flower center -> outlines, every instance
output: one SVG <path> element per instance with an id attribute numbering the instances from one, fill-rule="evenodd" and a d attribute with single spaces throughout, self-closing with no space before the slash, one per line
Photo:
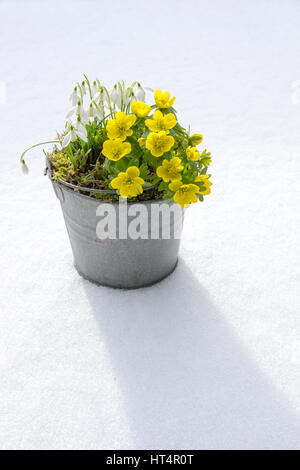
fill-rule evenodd
<path id="1" fill-rule="evenodd" d="M 118 158 L 119 157 L 121 153 L 120 149 L 115 149 L 113 153 L 114 157 Z"/>
<path id="2" fill-rule="evenodd" d="M 182 189 L 181 187 L 179 191 L 183 194 L 188 192 L 189 190 L 189 188 L 187 187 L 182 187 Z"/>
<path id="3" fill-rule="evenodd" d="M 156 150 L 158 151 L 162 150 L 162 149 L 164 145 L 163 141 L 159 140 L 156 140 L 154 144 Z"/>
<path id="4" fill-rule="evenodd" d="M 165 127 L 163 119 L 159 119 L 161 120 L 157 120 L 157 127 L 161 130 L 165 130 Z"/>
<path id="5" fill-rule="evenodd" d="M 134 183 L 134 179 L 132 177 L 128 176 L 127 177 L 125 181 L 125 184 L 128 186 L 132 186 Z"/>
<path id="6" fill-rule="evenodd" d="M 177 169 L 175 168 L 177 167 L 171 166 L 170 166 L 166 168 L 166 171 L 169 176 L 176 176 L 178 173 Z"/>

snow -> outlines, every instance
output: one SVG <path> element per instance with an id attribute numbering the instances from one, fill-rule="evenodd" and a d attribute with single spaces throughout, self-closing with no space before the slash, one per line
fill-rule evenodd
<path id="1" fill-rule="evenodd" d="M 0 76 L 2 95 L 0 106 L 1 261 L 0 284 L 0 449 L 298 449 L 300 440 L 299 209 L 300 106 L 293 83 L 300 79 L 300 3 L 260 0 L 245 3 L 231 0 L 133 2 L 53 1 L 1 1 L 0 6 Z M 213 192 L 203 203 L 188 209 L 178 268 L 169 278 L 150 288 L 133 291 L 120 291 L 96 286 L 80 278 L 73 267 L 71 251 L 60 208 L 49 181 L 41 175 L 44 167 L 42 150 L 34 149 L 28 158 L 30 175 L 22 175 L 17 158 L 28 145 L 54 137 L 56 129 L 61 129 L 69 104 L 67 98 L 82 73 L 98 77 L 111 86 L 115 79 L 138 80 L 145 85 L 170 90 L 176 97 L 176 106 L 182 123 L 205 135 L 204 145 L 213 153 Z"/>

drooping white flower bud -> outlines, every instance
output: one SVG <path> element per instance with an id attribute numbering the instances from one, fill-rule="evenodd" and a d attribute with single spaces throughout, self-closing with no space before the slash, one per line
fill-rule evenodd
<path id="1" fill-rule="evenodd" d="M 116 83 L 110 95 L 111 101 L 114 104 L 120 109 L 121 109 L 121 91 L 118 87 Z"/>
<path id="2" fill-rule="evenodd" d="M 80 94 L 78 90 L 78 88 L 79 87 L 75 86 L 72 93 L 71 92 L 70 98 L 69 98 L 72 104 L 72 106 L 75 106 L 76 105 L 79 98 L 80 98 Z"/>
<path id="3" fill-rule="evenodd" d="M 135 99 L 138 101 L 143 101 L 144 103 L 146 95 L 145 91 L 140 84 L 141 83 L 137 83 L 137 87 L 135 91 Z"/>
<path id="4" fill-rule="evenodd" d="M 95 80 L 92 85 L 91 90 L 92 95 L 94 99 L 95 96 L 98 92 L 97 84 L 96 80 Z"/>
<path id="5" fill-rule="evenodd" d="M 87 131 L 85 126 L 81 123 L 80 119 L 78 119 L 76 126 L 76 132 L 79 137 L 86 142 L 87 142 Z"/>
<path id="6" fill-rule="evenodd" d="M 82 109 L 82 104 L 80 99 L 77 98 L 77 104 L 71 108 L 71 110 L 67 113 L 66 118 L 68 119 L 75 114 L 77 116 L 81 114 L 83 107 Z"/>
<path id="7" fill-rule="evenodd" d="M 88 113 L 89 114 L 89 118 L 93 118 L 96 117 L 100 120 L 102 120 L 104 118 L 104 114 L 103 110 L 99 110 L 93 103 L 90 103 Z"/>
<path id="8" fill-rule="evenodd" d="M 133 90 L 131 87 L 128 87 L 126 90 L 124 98 L 124 105 L 127 106 L 132 102 L 135 97 Z"/>
<path id="9" fill-rule="evenodd" d="M 24 174 L 28 174 L 29 172 L 28 166 L 26 164 L 24 160 L 21 162 L 21 169 L 23 173 Z"/>

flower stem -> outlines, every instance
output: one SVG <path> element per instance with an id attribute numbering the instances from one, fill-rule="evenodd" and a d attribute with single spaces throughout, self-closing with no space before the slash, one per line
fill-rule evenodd
<path id="1" fill-rule="evenodd" d="M 92 95 L 90 83 L 86 75 L 84 73 L 83 76 L 84 76 L 88 86 L 90 97 L 91 101 L 92 99 Z"/>
<path id="2" fill-rule="evenodd" d="M 20 160 L 21 164 L 25 165 L 24 155 L 30 150 L 38 146 L 47 144 L 52 143 L 57 143 L 60 141 L 58 140 L 50 140 L 52 141 L 48 141 L 35 144 L 26 149 L 22 154 L 20 158 Z"/>

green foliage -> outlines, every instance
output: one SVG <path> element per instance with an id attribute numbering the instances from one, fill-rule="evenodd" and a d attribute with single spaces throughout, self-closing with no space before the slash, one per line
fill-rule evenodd
<path id="1" fill-rule="evenodd" d="M 206 149 L 205 150 L 204 149 L 200 155 L 200 162 L 201 166 L 208 167 L 210 164 L 212 159 L 210 158 L 211 154 L 209 151 L 208 153 Z"/>

